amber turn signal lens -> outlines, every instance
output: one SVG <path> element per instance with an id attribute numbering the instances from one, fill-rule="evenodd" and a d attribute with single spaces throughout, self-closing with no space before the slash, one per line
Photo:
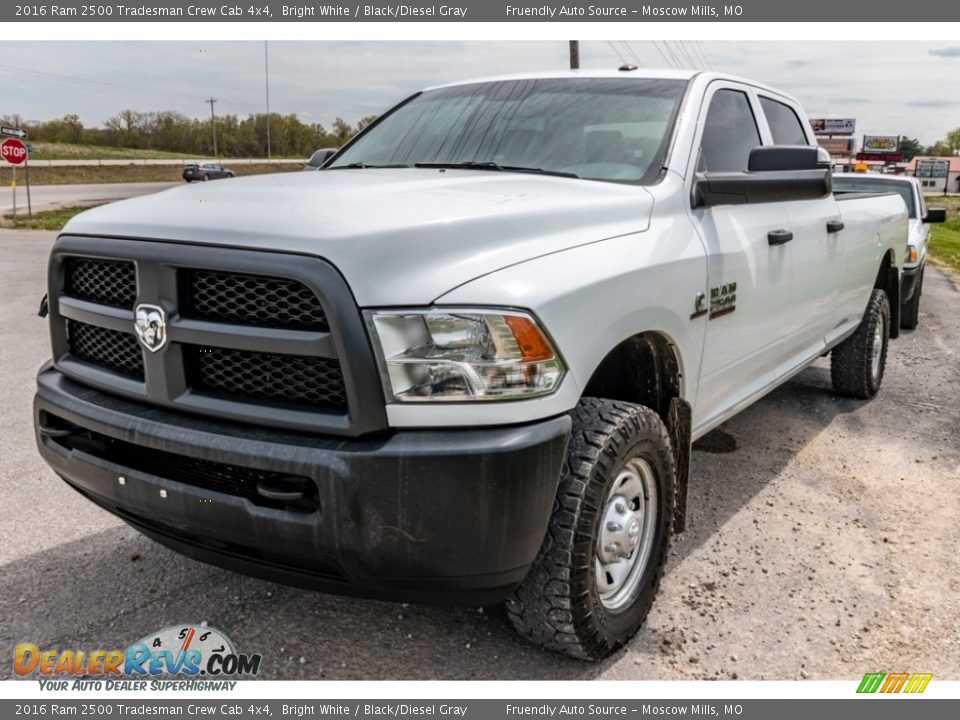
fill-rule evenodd
<path id="1" fill-rule="evenodd" d="M 534 362 L 552 359 L 555 353 L 540 330 L 529 318 L 516 315 L 507 315 L 503 317 L 511 331 L 521 351 L 523 362 Z"/>

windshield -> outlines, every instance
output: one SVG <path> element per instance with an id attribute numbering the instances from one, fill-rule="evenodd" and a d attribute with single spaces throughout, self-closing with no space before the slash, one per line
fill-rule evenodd
<path id="1" fill-rule="evenodd" d="M 578 78 L 487 82 L 423 92 L 393 110 L 348 147 L 327 169 L 372 166 L 458 165 L 466 163 L 479 170 L 533 170 L 572 175 L 587 179 L 649 184 L 657 178 L 686 82 L 679 80 Z"/>
<path id="2" fill-rule="evenodd" d="M 834 189 L 843 192 L 897 193 L 901 196 L 908 210 L 909 217 L 914 220 L 917 216 L 912 183 L 908 182 L 893 181 L 876 178 L 862 177 L 851 177 L 835 176 L 833 181 Z"/>

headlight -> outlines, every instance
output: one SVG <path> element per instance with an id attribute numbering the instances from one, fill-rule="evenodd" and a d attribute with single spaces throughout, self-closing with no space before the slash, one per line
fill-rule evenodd
<path id="1" fill-rule="evenodd" d="M 558 386 L 564 371 L 564 366 L 544 333 L 529 315 L 516 311 L 444 310 L 421 311 L 370 311 L 365 314 L 377 347 L 381 366 L 391 398 L 398 401 L 458 401 L 523 399 L 548 394 Z"/>

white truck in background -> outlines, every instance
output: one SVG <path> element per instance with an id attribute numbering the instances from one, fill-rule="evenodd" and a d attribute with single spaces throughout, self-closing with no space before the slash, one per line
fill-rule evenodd
<path id="1" fill-rule="evenodd" d="M 920 183 L 914 176 L 886 174 L 842 173 L 834 176 L 834 193 L 838 195 L 845 193 L 898 193 L 907 207 L 909 222 L 906 254 L 902 271 L 900 328 L 914 330 L 919 324 L 919 311 L 930 231 L 929 224 L 946 222 L 946 212 L 945 208 L 927 208 Z"/>
<path id="2" fill-rule="evenodd" d="M 318 589 L 415 601 L 481 604 L 503 601 L 518 632 L 547 648 L 586 660 L 606 657 L 634 636 L 654 602 L 671 535 L 684 527 L 690 444 L 830 351 L 837 393 L 867 399 L 880 389 L 889 337 L 897 337 L 908 215 L 895 195 L 832 194 L 831 172 L 799 104 L 786 94 L 752 81 L 714 73 L 628 69 L 531 74 L 445 85 L 417 93 L 381 116 L 316 172 L 261 176 L 184 187 L 87 211 L 70 221 L 52 250 L 48 286 L 52 360 L 39 371 L 34 420 L 40 454 L 74 489 L 154 539 L 193 557 L 239 571 Z"/>

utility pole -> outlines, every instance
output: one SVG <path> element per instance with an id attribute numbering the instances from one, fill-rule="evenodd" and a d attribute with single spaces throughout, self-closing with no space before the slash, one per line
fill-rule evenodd
<path id="1" fill-rule="evenodd" d="M 569 55 L 570 69 L 580 69 L 580 64 L 579 41 L 575 40 L 571 40 L 569 43 Z"/>
<path id="2" fill-rule="evenodd" d="M 270 106 L 269 81 L 268 41 L 264 40 L 265 75 L 266 109 L 266 129 L 267 151 L 268 164 L 271 159 L 271 145 L 270 122 Z"/>
<path id="3" fill-rule="evenodd" d="M 217 142 L 215 120 L 214 105 L 217 101 L 217 98 L 210 97 L 204 101 L 209 103 L 211 108 L 211 123 L 213 143 L 213 153 L 215 158 L 218 158 Z"/>

